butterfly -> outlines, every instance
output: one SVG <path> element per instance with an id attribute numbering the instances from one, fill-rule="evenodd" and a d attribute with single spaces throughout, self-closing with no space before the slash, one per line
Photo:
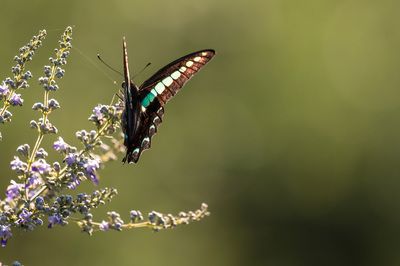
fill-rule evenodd
<path id="1" fill-rule="evenodd" d="M 150 148 L 152 136 L 156 134 L 158 127 L 162 121 L 164 113 L 164 106 L 169 100 L 173 98 L 189 79 L 195 75 L 198 71 L 214 57 L 215 51 L 211 49 L 202 50 L 188 54 L 170 63 L 159 70 L 139 87 L 134 84 L 130 78 L 128 63 L 127 47 L 125 39 L 123 37 L 123 49 L 124 83 L 122 84 L 123 92 L 124 110 L 122 116 L 122 128 L 124 135 L 124 144 L 126 148 L 126 154 L 122 162 L 137 163 L 143 151 Z"/>

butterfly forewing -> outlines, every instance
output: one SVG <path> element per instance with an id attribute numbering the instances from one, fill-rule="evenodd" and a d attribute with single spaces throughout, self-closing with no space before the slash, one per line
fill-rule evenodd
<path id="1" fill-rule="evenodd" d="M 215 50 L 207 49 L 208 50 L 203 50 L 189 54 L 178 59 L 164 67 L 157 72 L 140 86 L 140 93 L 144 99 L 148 96 L 149 100 L 151 100 L 153 95 L 159 100 L 160 104 L 163 105 L 169 101 L 184 85 L 189 79 L 201 69 L 204 65 L 210 61 L 215 54 Z M 144 102 L 146 106 L 147 101 L 145 100 Z M 153 94 L 149 96 L 149 92 Z"/>

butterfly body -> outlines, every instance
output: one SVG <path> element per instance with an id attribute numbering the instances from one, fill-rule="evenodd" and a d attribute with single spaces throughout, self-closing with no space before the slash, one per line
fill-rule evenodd
<path id="1" fill-rule="evenodd" d="M 215 56 L 215 51 L 211 49 L 203 50 L 186 55 L 172 62 L 159 70 L 139 87 L 132 82 L 129 75 L 128 59 L 125 39 L 123 42 L 124 66 L 124 75 L 125 79 L 123 84 L 125 109 L 122 116 L 122 127 L 124 134 L 124 144 L 126 148 L 126 155 L 122 162 L 137 163 L 142 152 L 151 147 L 151 138 L 157 131 L 158 126 L 162 121 L 164 110 L 163 106 L 180 90 L 187 81 L 209 61 Z"/>

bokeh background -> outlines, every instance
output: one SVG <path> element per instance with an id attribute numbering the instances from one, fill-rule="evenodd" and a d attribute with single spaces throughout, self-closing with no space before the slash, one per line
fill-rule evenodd
<path id="1" fill-rule="evenodd" d="M 99 233 L 91 237 L 81 233 L 76 225 L 49 229 L 44 228 L 28 233 L 16 231 L 8 246 L 0 250 L 0 261 L 7 264 L 17 259 L 27 265 L 214 265 L 222 266 L 251 265 L 297 266 L 308 265 L 400 265 L 400 30 L 400 1 L 347 0 L 267 0 L 261 1 L 203 0 L 139 1 L 121 0 L 99 1 L 27 1 L 1 0 L 1 26 L 0 67 L 1 79 L 9 76 L 13 55 L 40 29 L 47 28 L 48 36 L 29 67 L 35 78 L 39 77 L 63 30 L 68 25 L 74 25 L 74 45 L 60 90 L 52 96 L 60 101 L 62 108 L 51 116 L 65 140 L 76 144 L 74 131 L 93 128 L 87 119 L 96 103 L 107 103 L 118 88 L 111 80 L 121 82 L 121 78 L 96 61 L 96 53 L 100 52 L 108 63 L 122 70 L 121 37 L 127 37 L 131 68 L 136 72 L 149 62 L 153 65 L 135 79 L 139 84 L 160 67 L 185 54 L 202 48 L 215 48 L 218 53 L 214 60 L 192 80 L 166 108 L 166 116 L 150 151 L 145 152 L 138 165 L 122 165 L 120 161 L 110 163 L 101 173 L 100 187 L 113 186 L 119 190 L 119 196 L 110 204 L 98 210 L 96 215 L 100 221 L 108 209 L 117 210 L 126 217 L 130 209 L 139 209 L 146 213 L 152 210 L 175 213 L 196 208 L 204 201 L 209 204 L 212 215 L 201 222 L 158 233 L 145 230 Z M 13 109 L 14 122 L 1 127 L 4 139 L 0 144 L 0 187 L 4 190 L 14 176 L 8 166 L 19 144 L 34 142 L 35 135 L 28 127 L 29 121 L 38 116 L 29 108 L 42 97 L 42 90 L 33 78 L 30 89 L 23 92 L 25 107 Z M 80 190 L 93 191 L 93 186 L 87 182 Z M 44 146 L 49 148 L 55 137 L 47 138 Z M 53 160 L 61 159 L 53 153 Z"/>

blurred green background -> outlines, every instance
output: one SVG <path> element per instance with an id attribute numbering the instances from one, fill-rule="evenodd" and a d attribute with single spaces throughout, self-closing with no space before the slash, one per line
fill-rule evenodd
<path id="1" fill-rule="evenodd" d="M 14 122 L 0 127 L 5 140 L 0 143 L 0 184 L 3 191 L 14 176 L 8 166 L 19 144 L 34 142 L 35 135 L 28 127 L 29 121 L 38 115 L 29 109 L 34 102 L 42 99 L 42 90 L 36 83 L 65 26 L 74 25 L 74 45 L 60 90 L 52 96 L 59 100 L 63 108 L 50 116 L 66 141 L 76 144 L 74 131 L 93 128 L 87 119 L 96 103 L 107 103 L 118 88 L 98 68 L 119 82 L 123 80 L 95 60 L 99 51 L 108 63 L 122 70 L 121 37 L 127 37 L 131 68 L 136 72 L 149 62 L 153 65 L 135 80 L 140 83 L 160 67 L 185 54 L 202 48 L 214 48 L 218 53 L 214 60 L 192 80 L 166 108 L 166 116 L 150 151 L 145 152 L 138 165 L 122 165 L 120 161 L 110 163 L 101 173 L 100 187 L 113 186 L 119 190 L 119 197 L 95 213 L 100 220 L 109 209 L 119 211 L 126 220 L 129 209 L 140 209 L 146 213 L 152 210 L 175 213 L 196 208 L 204 201 L 209 204 L 212 215 L 201 222 L 156 234 L 146 230 L 100 233 L 90 237 L 79 232 L 78 226 L 57 227 L 51 230 L 43 228 L 27 233 L 16 231 L 8 246 L 0 250 L 0 261 L 6 264 L 18 259 L 26 265 L 230 265 L 272 265 L 276 266 L 313 265 L 400 265 L 400 259 L 400 33 L 400 1 L 342 0 L 313 0 L 217 1 L 205 0 L 137 1 L 121 0 L 99 1 L 27 1 L 1 0 L 1 26 L 0 67 L 1 79 L 8 77 L 16 51 L 43 27 L 49 35 L 29 66 L 34 75 L 30 89 L 23 92 L 25 107 L 13 109 Z M 44 144 L 48 149 L 56 137 L 52 135 Z M 92 192 L 93 186 L 88 183 L 80 189 Z M 52 152 L 53 159 L 61 159 Z"/>

